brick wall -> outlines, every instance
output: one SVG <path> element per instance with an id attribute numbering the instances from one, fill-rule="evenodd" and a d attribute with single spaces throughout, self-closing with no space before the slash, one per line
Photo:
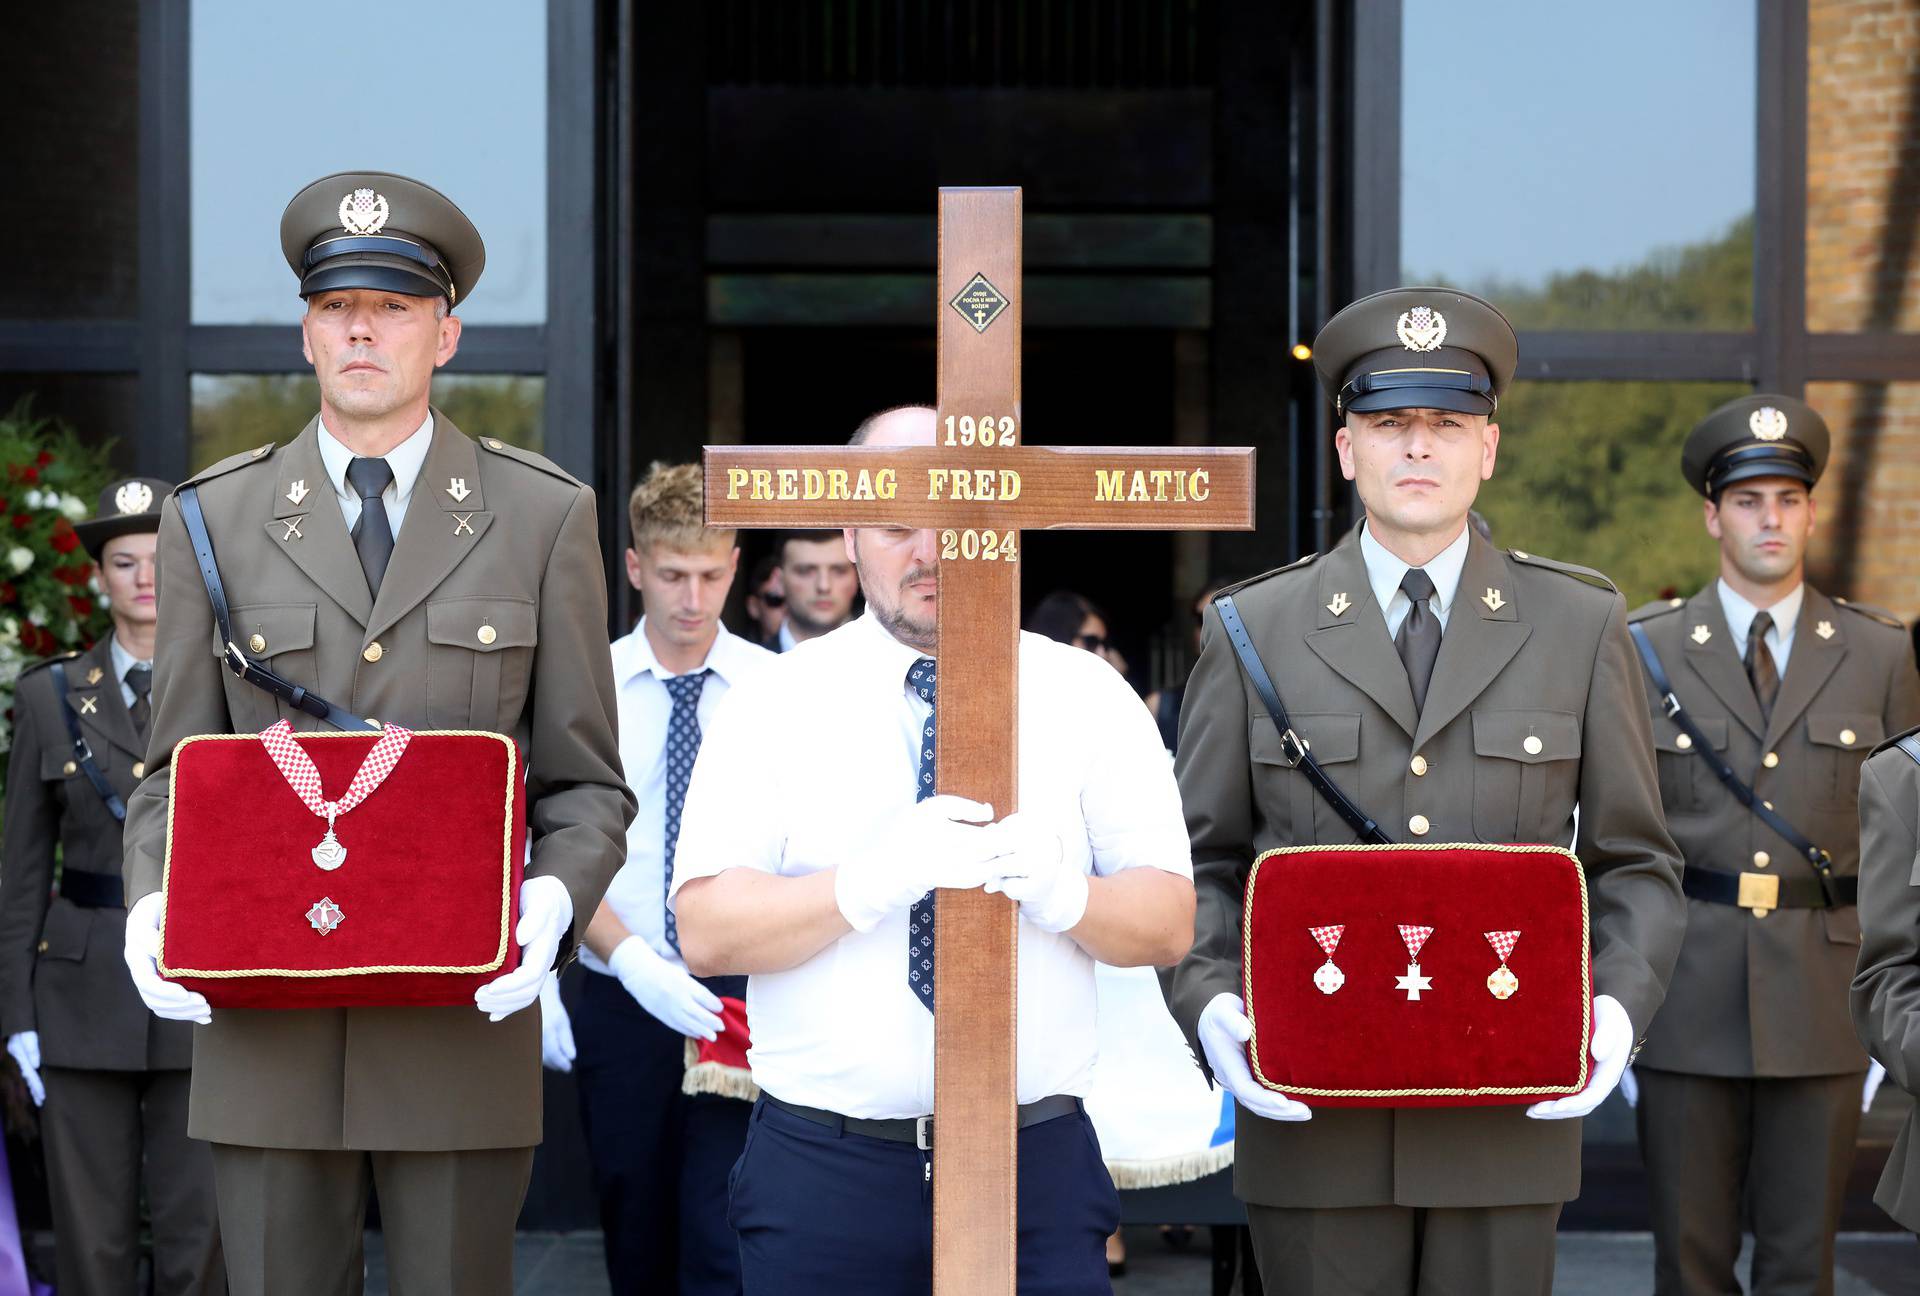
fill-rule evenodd
<path id="1" fill-rule="evenodd" d="M 1815 332 L 1920 331 L 1920 45 L 1920 0 L 1809 0 L 1807 324 Z M 1824 513 L 1813 556 L 1813 579 L 1829 589 L 1887 607 L 1910 621 L 1920 616 L 1920 384 L 1814 383 L 1806 396 L 1835 430 L 1834 458 L 1818 493 Z"/>

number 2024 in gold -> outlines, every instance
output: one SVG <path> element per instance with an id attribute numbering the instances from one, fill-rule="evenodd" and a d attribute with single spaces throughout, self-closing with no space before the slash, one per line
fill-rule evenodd
<path id="1" fill-rule="evenodd" d="M 941 556 L 942 560 L 961 559 L 968 560 L 1018 562 L 1018 532 L 1014 529 L 1005 531 L 966 529 L 958 530 L 949 528 L 940 532 Z"/>

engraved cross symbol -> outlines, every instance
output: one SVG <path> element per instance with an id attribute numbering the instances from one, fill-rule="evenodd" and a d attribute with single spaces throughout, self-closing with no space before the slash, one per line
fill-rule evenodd
<path id="1" fill-rule="evenodd" d="M 297 538 L 304 538 L 303 534 L 300 529 L 300 525 L 304 520 L 305 514 L 281 520 L 287 531 L 283 535 L 283 542 L 287 542 Z"/>
<path id="2" fill-rule="evenodd" d="M 456 513 L 451 515 L 455 518 L 457 524 L 455 534 L 457 536 L 463 534 L 475 534 L 471 525 L 471 518 L 475 515 L 471 513 L 463 515 Z"/>

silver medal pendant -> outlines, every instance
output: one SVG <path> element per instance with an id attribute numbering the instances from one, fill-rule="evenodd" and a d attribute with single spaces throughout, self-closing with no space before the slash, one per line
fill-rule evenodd
<path id="1" fill-rule="evenodd" d="M 334 828 L 333 816 L 329 814 L 327 830 L 322 840 L 311 851 L 311 859 L 322 871 L 332 871 L 338 869 L 345 861 L 348 851 L 337 839 Z"/>
<path id="2" fill-rule="evenodd" d="M 1317 990 L 1326 995 L 1332 995 L 1345 985 L 1345 977 L 1343 972 L 1330 958 L 1315 972 L 1313 980 Z"/>

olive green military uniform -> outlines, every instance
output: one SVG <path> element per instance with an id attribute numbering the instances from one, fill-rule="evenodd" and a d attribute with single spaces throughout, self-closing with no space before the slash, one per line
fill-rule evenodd
<path id="1" fill-rule="evenodd" d="M 481 729 L 510 734 L 526 754 L 530 877 L 554 876 L 568 887 L 578 934 L 622 861 L 633 799 L 622 781 L 606 625 L 606 591 L 593 492 L 545 459 L 490 438 L 470 439 L 435 409 L 428 451 L 374 597 L 319 450 L 318 418 L 286 445 L 267 444 L 214 465 L 195 478 L 241 647 L 277 672 L 356 714 L 419 729 Z M 510 1292 L 513 1228 L 541 1131 L 540 1016 L 532 1009 L 493 1023 L 473 1006 L 276 1011 L 216 1010 L 196 1041 L 190 1132 L 213 1142 L 230 1276 L 237 1292 L 322 1294 L 360 1290 L 359 1238 L 369 1185 L 377 1186 L 396 1291 L 457 1293 Z M 167 501 L 159 534 L 160 611 L 151 770 L 129 805 L 126 876 L 130 902 L 161 886 L 170 751 L 192 733 L 257 731 L 282 718 L 305 730 L 321 724 L 229 672 L 176 499 Z M 472 229 L 441 195 L 397 177 L 362 174 L 318 181 L 288 209 L 302 248 L 343 236 L 330 212 L 366 190 L 361 229 L 383 219 L 382 237 L 418 238 L 437 275 L 452 265 L 448 295 L 464 302 L 472 259 L 446 255 Z M 366 268 L 397 292 L 434 293 L 409 251 L 368 251 L 363 235 L 338 266 L 324 258 L 307 270 L 302 290 L 358 285 Z M 432 897 L 394 897 L 430 912 Z"/>
<path id="2" fill-rule="evenodd" d="M 1920 1101 L 1920 764 L 1891 742 L 1866 760 L 1860 780 L 1860 909 L 1863 938 L 1851 995 L 1852 1019 L 1861 1043 L 1886 1066 L 1891 1081 Z M 1918 1100 L 1897 1137 L 1874 1199 L 1901 1226 L 1920 1233 L 1920 1104 Z"/>
<path id="3" fill-rule="evenodd" d="M 1646 681 L 1667 823 L 1685 858 L 1689 921 L 1679 965 L 1636 1066 L 1641 1095 L 1636 1114 L 1648 1178 L 1660 1294 L 1733 1290 L 1745 1208 L 1754 1232 L 1753 1291 L 1760 1296 L 1833 1291 L 1833 1244 L 1858 1127 L 1865 1057 L 1842 1010 L 1858 951 L 1861 924 L 1854 904 L 1859 766 L 1878 741 L 1920 720 L 1920 688 L 1910 640 L 1896 619 L 1805 586 L 1771 711 L 1765 714 L 1743 661 L 1746 638 L 1729 627 L 1718 579 L 1694 596 L 1642 607 L 1632 618 L 1653 646 L 1677 698 L 1717 754 L 1797 831 L 1830 854 L 1836 902 L 1829 907 L 1814 867 L 1737 799 L 1713 773 L 1699 744 L 1671 718 L 1649 674 Z M 1758 394 L 1729 401 L 1704 418 L 1688 439 L 1682 470 L 1698 491 L 1716 497 L 1743 480 L 1788 478 L 1812 487 L 1827 461 L 1828 431 L 1816 413 L 1792 397 Z"/>
<path id="4" fill-rule="evenodd" d="M 1684 924 L 1676 853 L 1661 818 L 1651 739 L 1621 596 L 1599 575 L 1471 537 L 1422 709 L 1371 587 L 1356 528 L 1330 552 L 1269 574 L 1233 591 L 1240 614 L 1299 732 L 1332 779 L 1396 841 L 1571 844 L 1576 804 L 1591 901 L 1593 993 L 1617 999 L 1638 1031 L 1655 1018 Z M 1519 1106 L 1442 1109 L 1318 1109 L 1307 1123 L 1278 1123 L 1238 1112 L 1235 1169 L 1268 1289 L 1293 1293 L 1545 1293 L 1550 1287 L 1558 1205 L 1580 1192 L 1581 1122 L 1533 1120 Z M 1201 652 L 1184 697 L 1177 771 L 1192 841 L 1198 899 L 1195 946 L 1168 981 L 1171 1009 L 1201 1056 L 1196 1026 L 1209 1001 L 1241 990 L 1243 886 L 1252 860 L 1273 847 L 1354 842 L 1355 835 L 1283 754 L 1279 736 L 1210 609 Z M 1512 332 L 1487 304 L 1444 290 L 1403 290 L 1350 306 L 1315 341 L 1344 409 L 1364 385 L 1341 381 L 1363 355 L 1382 407 L 1488 408 L 1513 368 Z M 1435 308 L 1459 354 L 1393 349 L 1396 319 L 1416 344 L 1431 341 L 1437 321 L 1409 314 L 1415 305 Z"/>
<path id="5" fill-rule="evenodd" d="M 214 1200 L 213 1167 L 207 1144 L 187 1138 L 188 1069 L 191 1064 L 191 1026 L 154 1019 L 135 993 L 122 957 L 127 912 L 120 903 L 121 825 L 77 765 L 54 675 L 45 662 L 22 673 L 16 684 L 0 883 L 0 1031 L 38 1031 L 46 1096 L 41 1120 L 55 1228 L 60 1291 L 107 1296 L 134 1291 L 139 1260 L 142 1180 L 151 1212 L 156 1294 L 219 1293 L 225 1290 Z M 77 723 L 98 768 L 123 802 L 137 784 L 145 747 L 124 700 L 107 637 L 89 650 L 61 659 Z M 51 895 L 58 851 L 63 894 Z"/>

